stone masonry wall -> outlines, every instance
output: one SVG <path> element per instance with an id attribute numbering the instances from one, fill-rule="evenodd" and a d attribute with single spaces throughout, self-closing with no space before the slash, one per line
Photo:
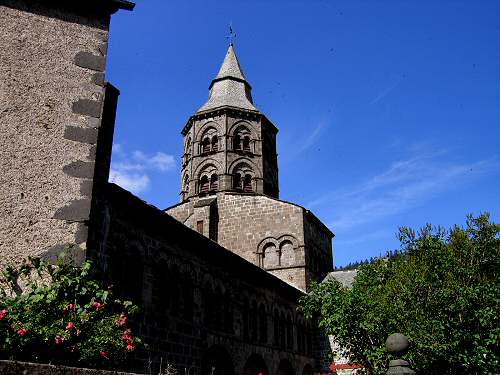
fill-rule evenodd
<path id="1" fill-rule="evenodd" d="M 236 374 L 242 374 L 252 355 L 257 356 L 265 362 L 270 374 L 278 373 L 278 365 L 289 362 L 295 374 L 301 374 L 307 364 L 314 366 L 310 331 L 304 331 L 303 318 L 296 310 L 297 302 L 302 293 L 298 290 L 195 232 L 163 212 L 147 204 L 115 185 L 109 184 L 104 195 L 98 199 L 99 212 L 94 211 L 89 246 L 93 251 L 89 254 L 106 277 L 112 280 L 119 293 L 136 301 L 142 308 L 142 315 L 135 320 L 136 327 L 151 347 L 149 352 L 139 353 L 137 360 L 137 370 L 141 371 L 150 359 L 157 366 L 161 358 L 174 364 L 181 369 L 192 367 L 200 374 L 211 373 L 206 367 L 214 358 L 210 354 L 214 348 L 227 354 L 225 363 L 232 364 Z"/>
<path id="2" fill-rule="evenodd" d="M 3 0 L 0 6 L 0 150 L 0 260 L 17 262 L 29 255 L 49 255 L 60 250 L 64 243 L 84 244 L 87 237 L 86 224 L 90 211 L 97 140 L 104 94 L 104 72 L 108 39 L 109 13 L 87 15 L 62 8 L 52 9 L 49 2 L 14 0 Z M 83 251 L 75 256 L 81 258 L 85 255 Z"/>

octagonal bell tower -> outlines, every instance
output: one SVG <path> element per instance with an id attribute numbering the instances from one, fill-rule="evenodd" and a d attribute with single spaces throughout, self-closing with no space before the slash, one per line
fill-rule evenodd
<path id="1" fill-rule="evenodd" d="M 219 192 L 230 192 L 246 195 L 265 195 L 275 198 L 279 198 L 278 173 L 276 143 L 277 128 L 254 105 L 251 93 L 252 88 L 245 77 L 231 42 L 219 72 L 209 87 L 210 93 L 207 101 L 188 121 L 182 131 L 184 139 L 184 151 L 182 159 L 180 202 L 212 196 Z"/>

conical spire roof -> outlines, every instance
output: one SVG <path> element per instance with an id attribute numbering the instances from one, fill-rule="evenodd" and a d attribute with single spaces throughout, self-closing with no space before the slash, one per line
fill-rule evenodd
<path id="1" fill-rule="evenodd" d="M 236 55 L 233 44 L 231 42 L 221 67 L 217 75 L 209 87 L 210 91 L 208 100 L 196 113 L 214 109 L 220 107 L 227 106 L 252 110 L 256 111 L 251 94 L 251 85 L 247 82 Z"/>
<path id="2" fill-rule="evenodd" d="M 228 77 L 231 77 L 243 80 L 245 80 L 245 77 L 238 60 L 237 56 L 236 56 L 233 44 L 231 43 L 228 49 L 222 65 L 215 79 L 220 79 Z"/>

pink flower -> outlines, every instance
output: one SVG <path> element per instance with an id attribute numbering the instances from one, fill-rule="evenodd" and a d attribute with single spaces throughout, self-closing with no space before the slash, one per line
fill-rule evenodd
<path id="1" fill-rule="evenodd" d="M 131 330 L 130 329 L 126 329 L 123 333 L 122 338 L 128 345 L 130 345 L 134 343 L 134 341 Z"/>
<path id="2" fill-rule="evenodd" d="M 122 312 L 119 318 L 116 322 L 116 324 L 120 327 L 122 327 L 126 325 L 128 321 L 128 318 L 126 314 Z"/>
<path id="3" fill-rule="evenodd" d="M 17 330 L 18 335 L 22 337 L 27 333 L 27 330 L 23 328 L 21 328 Z"/>
<path id="4" fill-rule="evenodd" d="M 101 351 L 100 354 L 100 356 L 106 359 L 109 359 L 108 354 L 107 352 L 103 351 Z"/>
<path id="5" fill-rule="evenodd" d="M 68 331 L 68 332 L 72 330 L 75 326 L 76 325 L 72 322 L 69 322 L 66 327 L 66 331 Z"/>
<path id="6" fill-rule="evenodd" d="M 130 352 L 134 350 L 136 347 L 137 346 L 133 343 L 129 343 L 128 345 L 127 343 L 126 350 L 126 351 Z"/>
<path id="7" fill-rule="evenodd" d="M 0 311 L 0 320 L 1 320 L 8 314 L 8 310 L 6 309 L 4 309 Z"/>
<path id="8" fill-rule="evenodd" d="M 103 304 L 99 302 L 95 302 L 93 305 L 93 307 L 94 307 L 96 311 L 98 311 L 103 310 L 101 309 L 105 306 Z"/>
<path id="9" fill-rule="evenodd" d="M 56 335 L 55 338 L 55 343 L 58 345 L 63 343 L 64 341 L 64 337 L 60 336 L 61 335 Z"/>
<path id="10" fill-rule="evenodd" d="M 70 312 L 74 311 L 74 304 L 70 304 L 69 307 L 69 311 L 72 311 Z"/>

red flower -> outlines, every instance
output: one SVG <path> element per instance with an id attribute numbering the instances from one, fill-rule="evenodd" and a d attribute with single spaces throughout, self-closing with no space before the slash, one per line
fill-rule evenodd
<path id="1" fill-rule="evenodd" d="M 127 344 L 133 343 L 134 341 L 131 330 L 130 329 L 126 329 L 123 333 L 122 338 Z"/>
<path id="2" fill-rule="evenodd" d="M 27 330 L 23 328 L 21 328 L 17 330 L 18 335 L 22 337 L 27 333 Z"/>
<path id="3" fill-rule="evenodd" d="M 121 313 L 119 318 L 116 322 L 116 324 L 120 327 L 122 327 L 126 325 L 128 321 L 128 318 L 126 314 L 125 313 Z"/>
<path id="4" fill-rule="evenodd" d="M 63 343 L 64 341 L 64 337 L 60 336 L 61 335 L 56 335 L 55 338 L 55 343 L 58 345 Z"/>
<path id="5" fill-rule="evenodd" d="M 4 309 L 0 311 L 0 320 L 1 320 L 8 314 L 8 310 L 6 309 Z"/>
<path id="6" fill-rule="evenodd" d="M 72 322 L 69 322 L 66 327 L 66 331 L 68 331 L 68 332 L 72 330 L 75 326 L 76 325 Z"/>
<path id="7" fill-rule="evenodd" d="M 103 310 L 101 309 L 105 306 L 103 304 L 99 302 L 95 302 L 93 305 L 93 307 L 94 307 L 96 311 L 98 311 Z"/>
<path id="8" fill-rule="evenodd" d="M 69 311 L 74 311 L 74 304 L 70 304 L 69 307 Z"/>
<path id="9" fill-rule="evenodd" d="M 130 352 L 134 350 L 136 347 L 137 346 L 133 343 L 129 343 L 128 345 L 127 343 L 126 350 L 126 351 Z"/>
<path id="10" fill-rule="evenodd" d="M 100 354 L 100 356 L 106 359 L 109 359 L 108 354 L 107 352 L 103 351 L 101 351 Z"/>

